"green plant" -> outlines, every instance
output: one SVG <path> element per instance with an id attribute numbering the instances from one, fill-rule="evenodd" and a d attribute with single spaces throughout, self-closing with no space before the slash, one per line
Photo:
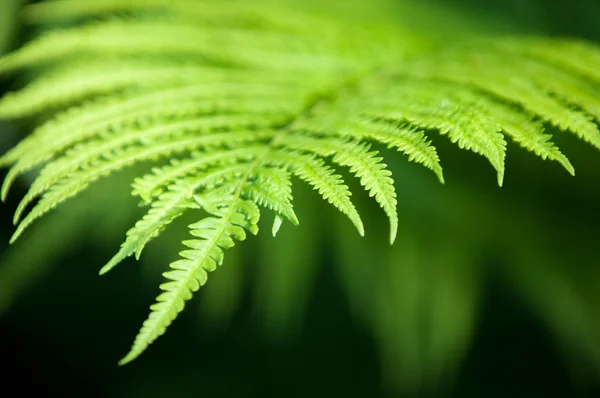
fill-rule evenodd
<path id="1" fill-rule="evenodd" d="M 155 165 L 133 180 L 133 192 L 149 210 L 129 231 L 120 251 L 100 270 L 104 273 L 129 256 L 139 257 L 146 244 L 183 213 L 197 214 L 184 250 L 165 275 L 168 281 L 123 363 L 133 360 L 164 332 L 191 297 L 223 260 L 223 251 L 258 230 L 259 206 L 273 210 L 272 234 L 276 235 L 284 220 L 299 224 L 292 205 L 292 176 L 306 182 L 349 218 L 361 235 L 366 232 L 338 167 L 348 169 L 385 212 L 390 224 L 389 242 L 394 242 L 398 227 L 394 181 L 376 146 L 394 149 L 432 170 L 440 181 L 445 181 L 437 152 L 426 134 L 438 132 L 459 146 L 488 158 L 502 186 L 507 136 L 540 157 L 558 162 L 572 175 L 575 169 L 545 131 L 547 125 L 572 134 L 600 149 L 598 85 L 600 81 L 600 49 L 584 41 L 489 34 L 466 24 L 444 30 L 419 29 L 410 25 L 411 15 L 424 15 L 423 10 L 401 8 L 394 1 L 354 1 L 341 7 L 333 2 L 265 1 L 244 2 L 135 0 L 90 2 L 57 0 L 29 7 L 27 16 L 34 21 L 62 26 L 0 59 L 0 74 L 32 67 L 33 81 L 0 101 L 0 118 L 38 117 L 40 121 L 32 134 L 3 156 L 0 165 L 11 166 L 1 192 L 4 198 L 16 177 L 44 165 L 16 211 L 14 241 L 31 223 L 100 178 L 133 164 Z M 39 197 L 39 201 L 21 221 L 26 207 Z"/>

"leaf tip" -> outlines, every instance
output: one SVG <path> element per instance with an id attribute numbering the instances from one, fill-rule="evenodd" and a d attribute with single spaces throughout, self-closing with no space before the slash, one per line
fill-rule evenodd
<path id="1" fill-rule="evenodd" d="M 139 354 L 132 351 L 132 352 L 129 353 L 118 362 L 118 366 L 123 366 L 131 362 L 136 359 L 139 355 Z"/>
<path id="2" fill-rule="evenodd" d="M 107 273 L 114 267 L 112 264 L 109 263 L 105 265 L 100 269 L 98 274 L 101 276 Z"/>
<path id="3" fill-rule="evenodd" d="M 18 176 L 19 174 L 18 168 L 12 167 L 8 172 L 3 182 L 2 186 L 0 190 L 0 199 L 4 202 L 5 202 L 8 195 L 8 193 L 12 185 Z"/>
<path id="4" fill-rule="evenodd" d="M 442 166 L 436 165 L 439 167 L 435 167 L 433 170 L 438 179 L 441 184 L 445 184 L 445 181 L 442 168 L 440 167 Z"/>
<path id="5" fill-rule="evenodd" d="M 8 179 L 5 179 L 1 189 L 0 192 L 0 198 L 2 202 L 6 202 L 6 201 L 8 194 L 9 189 L 12 182 L 8 181 Z"/>
<path id="6" fill-rule="evenodd" d="M 567 171 L 571 176 L 575 176 L 575 170 L 571 163 L 567 161 L 567 165 L 566 163 L 564 166 Z"/>
<path id="7" fill-rule="evenodd" d="M 278 214 L 276 214 L 273 224 L 272 229 L 272 236 L 275 238 L 281 226 L 283 221 L 282 217 Z"/>
<path id="8" fill-rule="evenodd" d="M 18 206 L 13 216 L 13 224 L 15 225 L 20 221 L 24 211 L 28 203 L 24 199 Z"/>
<path id="9" fill-rule="evenodd" d="M 22 234 L 23 230 L 22 228 L 18 228 L 11 237 L 9 243 L 10 244 L 12 245 L 20 236 Z"/>
<path id="10" fill-rule="evenodd" d="M 497 182 L 499 187 L 501 187 L 503 186 L 504 178 L 504 173 L 502 172 L 498 172 L 497 175 Z"/>
<path id="11" fill-rule="evenodd" d="M 398 226 L 397 222 L 393 222 L 391 223 L 390 236 L 390 245 L 393 245 L 396 239 L 397 235 Z"/>
<path id="12" fill-rule="evenodd" d="M 362 221 L 358 215 L 357 216 L 354 220 L 353 218 L 352 221 L 356 228 L 358 232 L 361 237 L 364 237 L 365 233 L 364 225 L 363 225 Z"/>

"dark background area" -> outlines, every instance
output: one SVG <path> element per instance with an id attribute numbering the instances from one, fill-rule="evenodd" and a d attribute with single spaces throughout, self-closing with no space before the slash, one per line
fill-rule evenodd
<path id="1" fill-rule="evenodd" d="M 42 274 L 0 318 L 0 383 L 5 394 L 76 397 L 231 396 L 235 397 L 274 396 L 413 397 L 600 397 L 600 376 L 582 360 L 580 374 L 575 375 L 539 311 L 524 302 L 498 270 L 505 260 L 502 253 L 486 252 L 481 263 L 483 285 L 475 331 L 462 366 L 457 369 L 454 383 L 449 381 L 438 393 L 400 393 L 382 383 L 382 368 L 376 338 L 353 315 L 334 268 L 335 256 L 324 243 L 318 250 L 315 283 L 297 332 L 280 341 L 271 339 L 261 332 L 261 321 L 255 309 L 252 283 L 245 285 L 239 305 L 227 326 L 215 329 L 199 315 L 197 296 L 163 337 L 138 360 L 122 368 L 115 363 L 126 352 L 156 293 L 160 271 L 149 277 L 135 261 L 128 261 L 116 272 L 99 279 L 97 270 L 117 248 L 123 233 L 116 234 L 112 246 L 95 245 L 93 239 L 48 262 L 57 265 Z M 572 138 L 559 142 L 570 153 L 578 172 L 575 178 L 512 146 L 509 150 L 506 185 L 500 193 L 491 174 L 480 171 L 481 162 L 448 144 L 439 146 L 442 157 L 452 159 L 444 165 L 448 183 L 431 189 L 440 194 L 455 182 L 459 188 L 466 184 L 492 201 L 519 200 L 536 209 L 548 226 L 549 242 L 555 242 L 567 268 L 583 266 L 577 255 L 579 237 L 586 236 L 586 242 L 598 242 L 600 217 L 598 211 L 600 159 L 598 153 Z M 549 34 L 580 37 L 600 41 L 600 2 L 591 0 L 449 0 L 445 3 L 493 14 Z M 9 238 L 13 231 L 12 214 L 26 188 L 23 182 L 10 196 L 0 212 L 0 250 L 7 251 Z M 251 271 L 259 263 L 250 251 L 243 251 L 246 265 Z M 22 28 L 10 46 L 14 47 L 28 32 Z M 61 243 L 61 237 L 54 237 L 52 245 Z M 511 212 L 510 204 L 498 208 Z M 600 266 L 597 256 L 590 266 Z M 438 211 L 454 211 L 451 205 Z M 9 126 L 15 131 L 26 127 Z M 587 252 L 595 251 L 588 243 Z"/>

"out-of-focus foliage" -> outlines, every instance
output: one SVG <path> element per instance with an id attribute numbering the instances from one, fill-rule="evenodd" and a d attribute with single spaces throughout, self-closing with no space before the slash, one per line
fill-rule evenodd
<path id="1" fill-rule="evenodd" d="M 0 4 L 0 54 L 3 54 L 10 46 L 17 27 L 17 17 L 21 0 L 3 0 Z"/>
<path id="2" fill-rule="evenodd" d="M 397 243 L 390 249 L 383 227 L 385 221 L 364 196 L 352 197 L 362 214 L 368 236 L 361 238 L 342 221 L 325 210 L 315 194 L 294 185 L 297 214 L 302 223 L 301 228 L 284 227 L 274 239 L 264 233 L 244 247 L 234 249 L 222 268 L 199 294 L 199 323 L 212 322 L 217 334 L 225 330 L 250 289 L 254 311 L 268 337 L 279 342 L 298 333 L 325 252 L 333 264 L 356 321 L 371 331 L 381 354 L 384 379 L 390 386 L 417 394 L 440 389 L 450 389 L 477 329 L 477 316 L 489 271 L 542 319 L 569 364 L 573 377 L 583 382 L 598 380 L 600 324 L 596 315 L 600 300 L 596 292 L 600 277 L 594 248 L 599 237 L 593 227 L 600 221 L 594 206 L 600 192 L 593 182 L 599 170 L 597 154 L 550 128 L 579 172 L 573 182 L 562 177 L 550 164 L 532 162 L 517 145 L 508 144 L 507 185 L 501 190 L 489 184 L 489 176 L 479 174 L 481 162 L 440 143 L 438 149 L 444 161 L 446 184 L 443 188 L 389 151 L 384 151 L 397 182 L 400 219 Z M 135 217 L 128 206 L 127 187 L 118 183 L 129 175 L 103 181 L 64 209 L 52 213 L 12 250 L 6 252 L 0 272 L 0 297 L 7 305 L 30 279 L 73 247 L 81 246 L 91 238 L 98 244 L 117 244 L 118 236 Z M 142 257 L 143 277 L 153 286 L 165 262 L 176 256 L 183 226 L 197 220 L 184 218 L 152 243 Z M 477 74 L 453 75 L 459 82 L 477 83 Z M 461 19 L 443 18 L 447 8 L 437 16 L 457 25 L 458 36 L 463 35 Z M 425 63 L 449 65 L 442 54 Z M 61 236 L 65 243 L 58 245 L 49 236 Z M 537 76 L 535 67 L 527 78 L 533 81 Z M 109 213 L 100 205 L 110 200 Z M 495 62 L 499 59 L 482 57 L 482 62 Z M 407 5 L 407 9 L 417 10 L 423 5 Z M 515 65 L 504 65 L 507 71 Z"/>

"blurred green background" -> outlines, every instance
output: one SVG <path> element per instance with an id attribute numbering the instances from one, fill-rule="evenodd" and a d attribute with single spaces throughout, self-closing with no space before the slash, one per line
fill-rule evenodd
<path id="1" fill-rule="evenodd" d="M 493 171 L 482 158 L 435 139 L 445 169 L 446 185 L 440 185 L 430 173 L 392 153 L 387 158 L 396 176 L 401 226 L 395 247 L 387 246 L 387 223 L 379 209 L 364 194 L 355 196 L 368 234 L 360 239 L 348 221 L 319 200 L 317 195 L 300 184 L 294 185 L 300 228 L 285 225 L 275 239 L 264 233 L 236 247 L 171 328 L 137 361 L 120 369 L 115 363 L 127 350 L 157 292 L 162 270 L 177 254 L 189 220 L 181 220 L 145 252 L 140 262 L 128 261 L 106 277 L 97 277 L 98 270 L 112 255 L 141 211 L 126 190 L 116 190 L 114 186 L 127 186 L 128 171 L 104 181 L 41 220 L 22 241 L 9 248 L 13 212 L 28 183 L 22 179 L 0 212 L 0 389 L 28 394 L 98 397 L 220 396 L 227 397 L 313 396 L 424 397 L 600 397 L 600 274 L 599 241 L 600 157 L 595 150 L 567 134 L 556 132 L 556 141 L 577 168 L 575 177 L 509 143 L 505 185 L 498 189 Z M 593 0 L 427 0 L 458 11 L 474 22 L 492 19 L 525 31 L 580 37 L 600 42 L 600 2 Z M 0 53 L 15 47 L 33 32 L 18 22 L 19 0 L 0 0 Z M 0 146 L 4 151 L 29 129 L 27 124 L 0 124 Z M 2 81 L 0 93 L 10 89 L 15 82 Z"/>

